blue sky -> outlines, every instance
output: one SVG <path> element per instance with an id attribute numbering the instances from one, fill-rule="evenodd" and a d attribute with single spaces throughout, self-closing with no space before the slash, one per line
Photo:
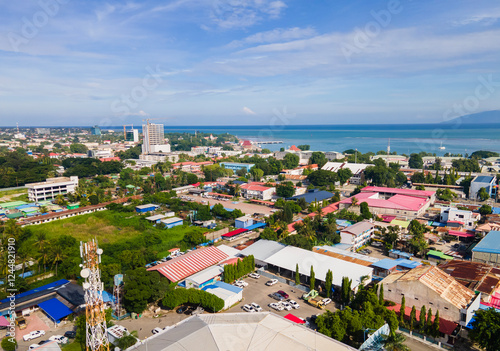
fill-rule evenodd
<path id="1" fill-rule="evenodd" d="M 93 125 L 139 124 L 142 118 L 165 118 L 164 123 L 171 125 L 214 125 L 269 124 L 278 117 L 292 124 L 386 123 L 426 123 L 439 122 L 464 112 L 473 113 L 500 108 L 500 2 L 478 0 L 413 1 L 253 0 L 187 0 L 153 1 L 38 0 L 32 1 L 0 2 L 0 125 Z"/>

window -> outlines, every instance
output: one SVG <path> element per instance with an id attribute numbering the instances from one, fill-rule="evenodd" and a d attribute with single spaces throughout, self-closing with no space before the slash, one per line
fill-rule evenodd
<path id="1" fill-rule="evenodd" d="M 390 289 L 387 290 L 390 292 L 392 292 L 392 290 Z"/>
<path id="2" fill-rule="evenodd" d="M 428 303 L 431 305 L 433 305 L 433 303 L 431 302 Z"/>
<path id="3" fill-rule="evenodd" d="M 418 298 L 416 297 L 413 299 L 418 300 Z"/>
<path id="4" fill-rule="evenodd" d="M 444 307 L 445 310 L 448 310 L 448 307 Z"/>

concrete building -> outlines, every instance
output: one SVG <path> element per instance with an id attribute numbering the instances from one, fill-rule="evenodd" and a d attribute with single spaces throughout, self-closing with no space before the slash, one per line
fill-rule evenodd
<path id="1" fill-rule="evenodd" d="M 465 287 L 448 274 L 437 267 L 433 266 L 420 266 L 407 272 L 395 273 L 389 275 L 380 282 L 383 284 L 385 299 L 398 303 L 400 302 L 403 295 L 405 298 L 406 306 L 415 306 L 418 311 L 425 305 L 427 309 L 431 308 L 434 311 L 439 310 L 441 318 L 458 323 L 463 326 L 467 325 L 474 315 L 474 313 L 479 307 L 481 299 L 481 294 L 476 294 L 471 290 Z"/>
<path id="2" fill-rule="evenodd" d="M 89 150 L 88 153 L 88 157 L 95 158 L 99 158 L 97 159 L 103 158 L 107 158 L 114 157 L 114 155 L 113 151 L 108 149 L 109 150 Z"/>
<path id="3" fill-rule="evenodd" d="M 135 143 L 138 142 L 139 142 L 139 132 L 137 129 L 133 129 L 131 130 L 127 130 L 125 136 L 126 134 L 126 141 L 130 141 Z"/>
<path id="4" fill-rule="evenodd" d="M 145 213 L 153 211 L 160 207 L 158 205 L 150 204 L 146 204 L 144 205 L 140 205 L 135 208 L 137 213 Z"/>
<path id="5" fill-rule="evenodd" d="M 211 284 L 205 286 L 201 288 L 203 290 L 216 296 L 220 298 L 224 301 L 224 305 L 223 310 L 227 310 L 227 309 L 241 301 L 242 301 L 243 297 L 242 295 L 243 289 L 220 281 L 216 281 Z"/>
<path id="6" fill-rule="evenodd" d="M 184 225 L 183 224 L 183 219 L 178 217 L 174 217 L 170 218 L 161 219 L 160 222 L 160 223 L 164 224 L 167 229 L 174 228 L 172 227 Z"/>
<path id="7" fill-rule="evenodd" d="M 340 243 L 345 244 L 352 245 L 351 250 L 354 251 L 368 243 L 371 239 L 374 233 L 375 225 L 372 223 L 367 221 L 363 221 L 347 227 L 340 231 L 341 240 Z"/>
<path id="8" fill-rule="evenodd" d="M 325 156 L 328 161 L 337 160 L 345 158 L 344 154 L 340 153 L 341 152 L 331 151 L 327 151 L 329 152 L 324 152 Z"/>
<path id="9" fill-rule="evenodd" d="M 472 230 L 476 227 L 477 223 L 480 218 L 480 214 L 467 210 L 460 210 L 456 208 L 450 207 L 441 208 L 440 219 L 440 223 L 446 223 L 448 227 L 462 227 L 468 230 Z"/>
<path id="10" fill-rule="evenodd" d="M 497 192 L 498 188 L 496 185 L 496 177 L 492 176 L 476 176 L 472 181 L 470 185 L 469 194 L 469 198 L 473 200 L 478 200 L 479 198 L 478 194 L 481 188 L 485 188 L 490 197 L 496 197 Z"/>
<path id="11" fill-rule="evenodd" d="M 367 186 L 361 190 L 361 193 L 354 195 L 358 204 L 365 202 L 367 203 L 371 212 L 375 214 L 386 215 L 391 215 L 412 219 L 423 215 L 427 209 L 435 202 L 435 192 L 431 191 L 391 188 L 372 186 Z M 339 209 L 346 209 L 352 206 L 352 197 L 342 200 L 339 204 Z"/>
<path id="12" fill-rule="evenodd" d="M 76 188 L 78 185 L 78 176 L 70 176 L 72 177 L 49 178 L 44 182 L 25 184 L 28 189 L 28 194 L 29 200 L 37 202 L 55 198 L 58 195 L 64 195 L 75 192 Z"/>
<path id="13" fill-rule="evenodd" d="M 268 187 L 260 184 L 252 183 L 247 183 L 240 186 L 242 196 L 248 199 L 268 200 L 271 199 L 276 190 L 275 187 Z"/>
<path id="14" fill-rule="evenodd" d="M 249 170 L 256 165 L 255 164 L 243 163 L 236 163 L 222 162 L 221 161 L 220 166 L 225 168 L 228 169 L 233 170 L 234 173 L 241 169 L 245 169 L 245 170 L 247 173 L 251 171 Z"/>
<path id="15" fill-rule="evenodd" d="M 472 261 L 477 262 L 484 263 L 496 266 L 500 266 L 500 231 L 490 231 L 472 250 Z"/>
<path id="16" fill-rule="evenodd" d="M 251 350 L 272 351 L 276 350 L 299 351 L 304 351 L 313 349 L 317 351 L 356 351 L 356 349 L 273 313 L 267 312 L 260 313 L 232 313 L 202 314 L 190 317 L 144 340 L 128 349 L 128 351 L 174 351 L 181 350 L 230 351 Z"/>
<path id="17" fill-rule="evenodd" d="M 143 138 L 142 153 L 148 155 L 146 154 L 163 153 L 168 153 L 171 151 L 170 144 L 165 143 L 164 130 L 164 124 L 159 124 L 148 123 L 142 126 L 143 134 Z"/>
<path id="18" fill-rule="evenodd" d="M 356 185 L 362 184 L 364 181 L 364 170 L 368 167 L 374 165 L 368 164 L 348 163 L 346 162 L 342 163 L 338 162 L 327 162 L 321 169 L 333 172 L 337 172 L 342 169 L 348 169 L 352 172 L 353 176 L 349 180 L 350 183 Z"/>
<path id="19" fill-rule="evenodd" d="M 246 228 L 254 224 L 253 218 L 252 218 L 249 216 L 243 216 L 236 219 L 235 220 L 235 227 L 238 228 Z"/>
<path id="20" fill-rule="evenodd" d="M 224 270 L 223 266 L 216 265 L 207 268 L 185 279 L 185 284 L 186 288 L 190 288 L 201 289 L 207 285 L 211 285 L 220 280 Z"/>
<path id="21" fill-rule="evenodd" d="M 50 135 L 50 128 L 35 128 L 35 132 L 38 134 L 43 135 Z"/>

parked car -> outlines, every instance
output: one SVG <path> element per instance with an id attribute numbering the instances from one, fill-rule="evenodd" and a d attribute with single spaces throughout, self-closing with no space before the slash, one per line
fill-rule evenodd
<path id="1" fill-rule="evenodd" d="M 331 303 L 333 301 L 329 298 L 326 298 L 321 300 L 325 306 L 326 305 L 327 305 Z"/>
<path id="2" fill-rule="evenodd" d="M 29 341 L 30 340 L 35 339 L 44 335 L 45 335 L 45 331 L 41 330 L 35 330 L 37 331 L 33 331 L 23 336 L 23 340 L 25 341 Z"/>
<path id="3" fill-rule="evenodd" d="M 188 308 L 187 306 L 179 306 L 181 307 L 177 308 L 176 313 L 179 314 L 185 313 Z"/>
<path id="4" fill-rule="evenodd" d="M 281 295 L 282 296 L 284 297 L 282 298 L 288 299 L 289 297 L 289 295 L 285 292 L 281 290 L 277 291 L 277 293 Z"/>
<path id="5" fill-rule="evenodd" d="M 295 309 L 297 309 L 301 306 L 295 301 L 290 299 L 286 301 Z"/>
<path id="6" fill-rule="evenodd" d="M 260 278 L 260 275 L 256 273 L 251 273 L 250 272 L 249 277 L 256 279 Z"/>
<path id="7" fill-rule="evenodd" d="M 251 305 L 256 312 L 261 312 L 262 310 L 261 306 L 254 302 L 252 302 Z"/>
<path id="8" fill-rule="evenodd" d="M 37 344 L 32 344 L 30 345 L 28 350 L 32 350 L 39 347 L 41 345 Z"/>
<path id="9" fill-rule="evenodd" d="M 277 303 L 270 303 L 269 306 L 270 307 L 273 309 L 277 311 L 281 311 L 283 310 L 283 306 L 281 304 Z"/>
<path id="10" fill-rule="evenodd" d="M 277 282 L 278 284 L 278 280 L 277 279 L 273 279 L 266 282 L 267 287 L 268 286 L 272 286 L 276 284 Z"/>
<path id="11" fill-rule="evenodd" d="M 292 310 L 292 306 L 287 302 L 286 301 L 282 301 L 280 302 L 284 309 L 288 311 Z"/>
<path id="12" fill-rule="evenodd" d="M 280 301 L 284 300 L 284 297 L 278 293 L 276 292 L 269 295 L 269 296 L 274 299 Z"/>
<path id="13" fill-rule="evenodd" d="M 158 327 L 155 327 L 152 331 L 153 334 L 157 334 L 161 332 L 163 329 Z"/>
<path id="14" fill-rule="evenodd" d="M 55 340 L 56 341 L 60 344 L 67 344 L 68 342 L 68 338 L 62 335 L 55 335 L 50 337 L 49 338 L 50 342 L 51 341 Z"/>
<path id="15" fill-rule="evenodd" d="M 256 312 L 254 308 L 251 305 L 246 304 L 241 308 L 245 311 L 248 312 Z"/>
<path id="16" fill-rule="evenodd" d="M 364 250 L 368 253 L 366 254 L 371 254 L 372 252 L 372 250 L 368 249 L 366 249 Z"/>
<path id="17" fill-rule="evenodd" d="M 64 336 L 70 339 L 74 339 L 76 336 L 76 331 L 66 331 L 64 334 Z"/>
<path id="18" fill-rule="evenodd" d="M 191 312 L 191 315 L 196 315 L 201 314 L 205 311 L 204 310 L 201 306 L 198 306 L 196 309 Z"/>
<path id="19" fill-rule="evenodd" d="M 248 283 L 242 280 L 237 280 L 236 283 L 237 283 L 241 286 L 244 287 L 248 286 Z"/>

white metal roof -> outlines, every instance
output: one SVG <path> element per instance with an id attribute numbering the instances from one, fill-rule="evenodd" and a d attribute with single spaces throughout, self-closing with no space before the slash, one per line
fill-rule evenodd
<path id="1" fill-rule="evenodd" d="M 337 286 L 342 286 L 342 277 L 347 277 L 352 280 L 352 288 L 358 286 L 363 276 L 368 275 L 371 279 L 373 270 L 371 268 L 332 257 L 292 246 L 288 246 L 264 260 L 266 263 L 295 272 L 297 263 L 299 266 L 299 273 L 308 276 L 312 265 L 317 279 L 325 282 L 327 270 L 331 270 L 333 274 L 333 284 Z"/>
<path id="2" fill-rule="evenodd" d="M 223 273 L 224 269 L 222 267 L 215 265 L 217 266 L 212 266 L 201 271 L 185 279 L 191 281 L 199 285 Z"/>
<path id="3" fill-rule="evenodd" d="M 164 218 L 167 216 L 160 214 L 158 214 L 156 215 L 151 216 L 147 217 L 146 216 L 146 220 L 152 221 L 156 221 Z"/>
<path id="4" fill-rule="evenodd" d="M 171 218 L 166 218 L 161 220 L 162 223 L 166 224 L 170 224 L 175 223 L 181 221 L 183 221 L 183 219 L 178 217 L 173 217 Z"/>
<path id="5" fill-rule="evenodd" d="M 218 351 L 222 350 L 241 351 L 253 350 L 257 351 L 271 351 L 280 350 L 295 351 L 316 350 L 341 351 L 345 350 L 354 351 L 355 349 L 338 341 L 272 313 L 264 312 L 260 313 L 236 313 L 204 314 L 191 317 L 166 330 L 155 335 L 126 350 L 156 351 L 191 350 Z"/>
<path id="6" fill-rule="evenodd" d="M 269 257 L 287 246 L 274 241 L 264 240 L 259 240 L 241 251 L 240 254 L 244 256 L 248 256 L 253 255 L 256 260 L 265 261 Z"/>

